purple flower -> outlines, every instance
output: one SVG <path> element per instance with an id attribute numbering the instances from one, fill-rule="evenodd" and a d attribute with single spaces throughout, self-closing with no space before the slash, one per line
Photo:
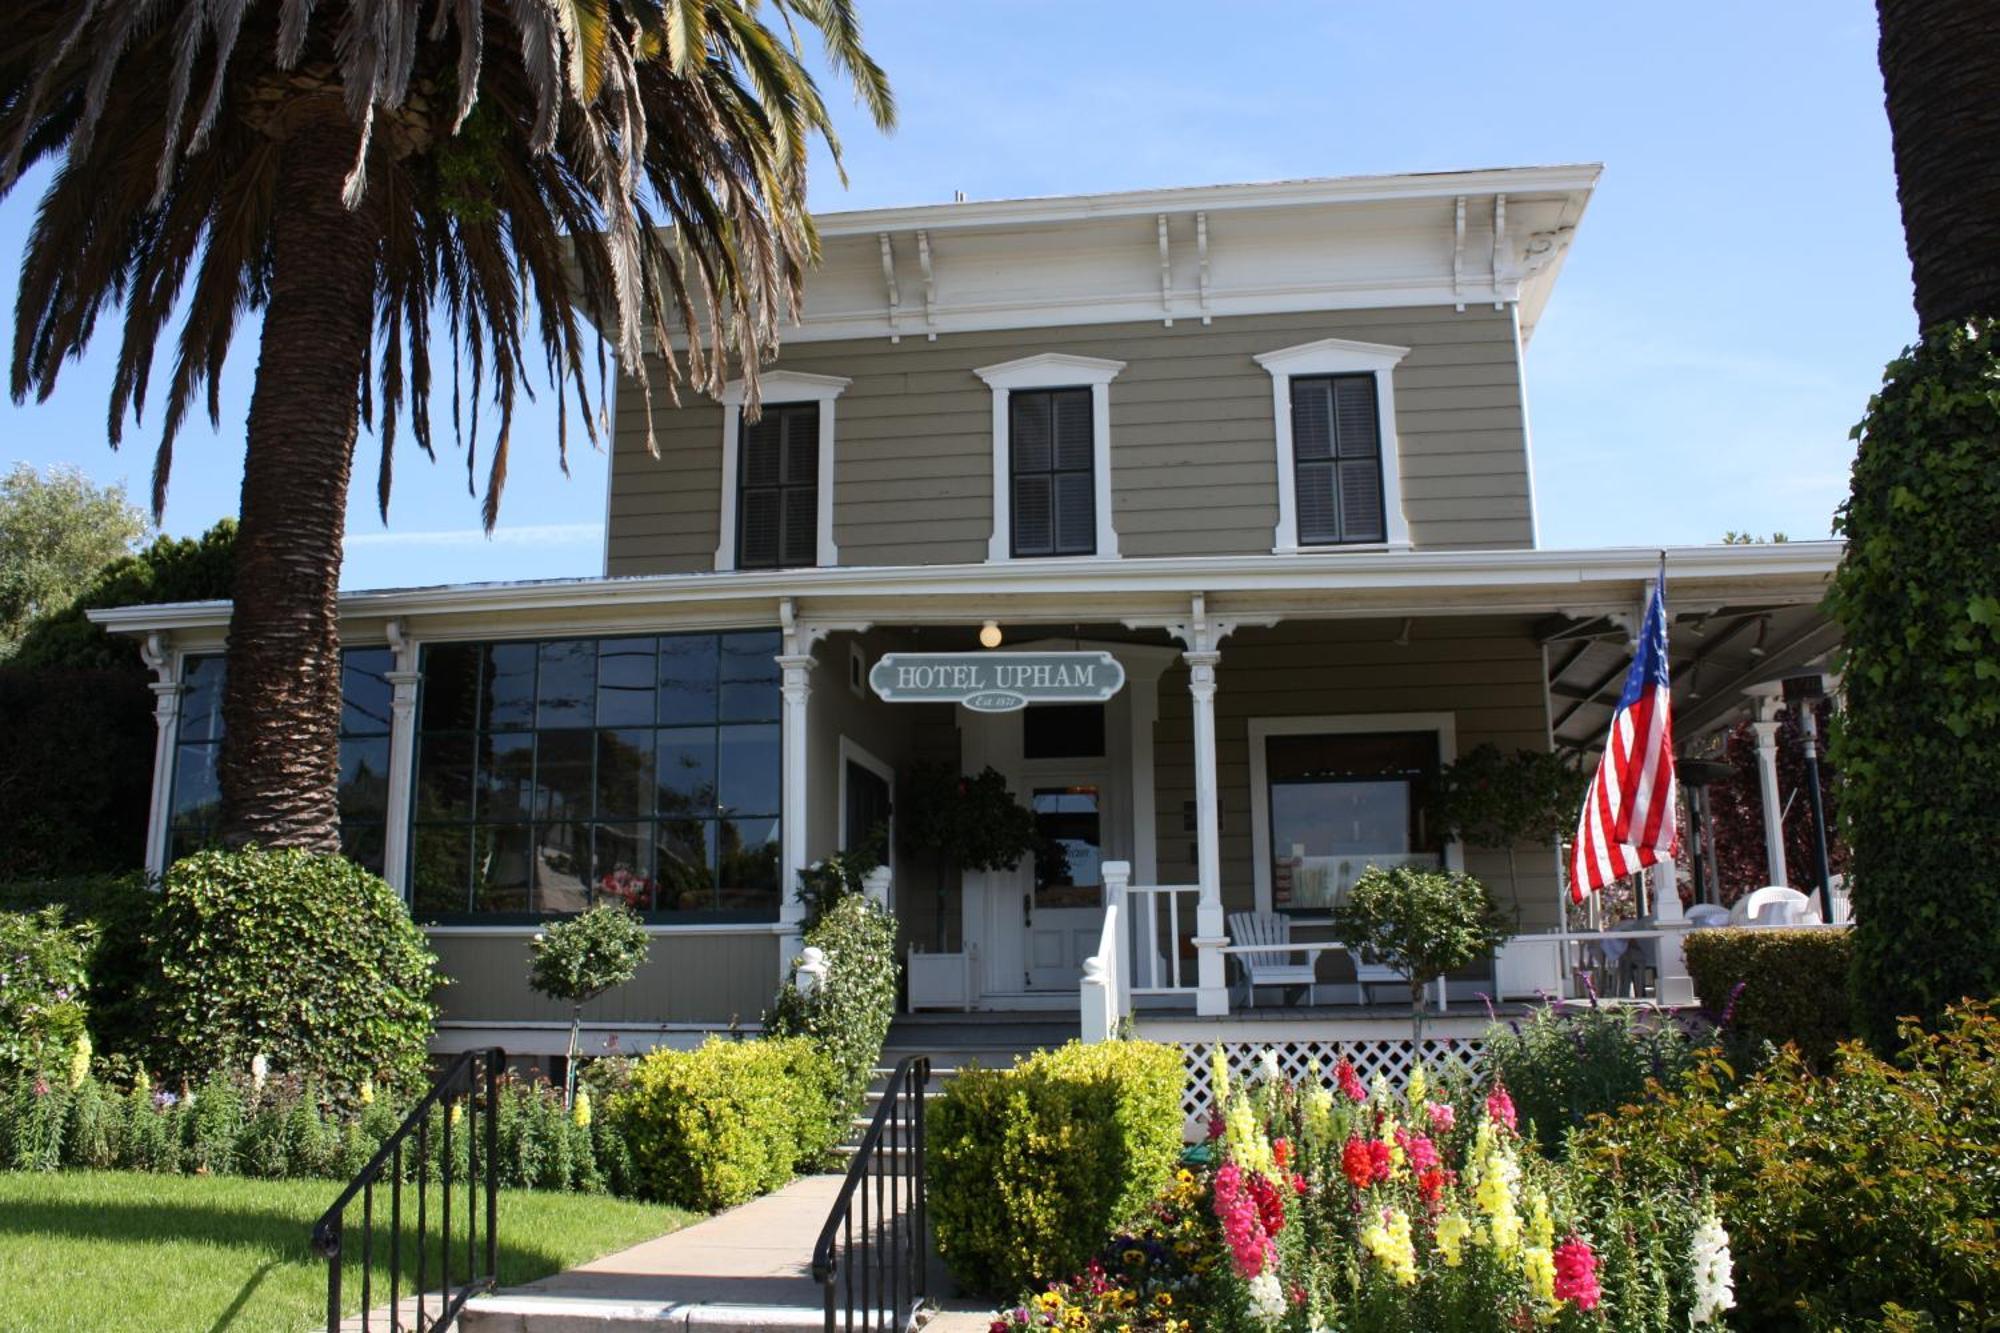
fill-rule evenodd
<path id="1" fill-rule="evenodd" d="M 1589 998 L 1590 1007 L 1594 1010 L 1599 1007 L 1599 995 L 1592 974 L 1587 970 L 1583 970 L 1580 972 Z"/>
<path id="2" fill-rule="evenodd" d="M 158 1109 L 165 1110 L 175 1105 L 179 1099 L 175 1094 L 163 1088 L 154 1093 L 153 1102 Z"/>
<path id="3" fill-rule="evenodd" d="M 1730 994 L 1718 1023 L 1718 1028 L 1726 1030 L 1733 1020 L 1734 1014 L 1739 998 L 1747 986 L 1747 980 L 1740 980 L 1732 987 Z"/>
<path id="4" fill-rule="evenodd" d="M 1491 997 L 1485 991 L 1478 991 L 1477 995 L 1484 1005 L 1490 1022 L 1497 1022 L 1497 1014 Z"/>

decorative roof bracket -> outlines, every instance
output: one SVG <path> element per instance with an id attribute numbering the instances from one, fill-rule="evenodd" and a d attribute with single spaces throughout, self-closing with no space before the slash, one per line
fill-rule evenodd
<path id="1" fill-rule="evenodd" d="M 1169 233 L 1167 214 L 1161 213 L 1156 216 L 1156 227 L 1159 256 L 1161 296 L 1164 326 L 1169 327 L 1173 326 L 1172 283 Z"/>
<path id="2" fill-rule="evenodd" d="M 1491 269 L 1494 292 L 1494 307 L 1497 311 L 1505 308 L 1505 302 L 1501 295 L 1501 277 L 1505 254 L 1506 214 L 1507 197 L 1503 192 L 1494 196 Z"/>
<path id="3" fill-rule="evenodd" d="M 1209 247 L 1207 213 L 1203 211 L 1196 213 L 1196 227 L 1199 281 L 1199 302 L 1204 326 L 1211 323 Z"/>
<path id="4" fill-rule="evenodd" d="M 900 334 L 897 330 L 900 310 L 900 299 L 894 264 L 893 250 L 889 233 L 885 231 L 878 234 L 882 270 L 887 294 L 887 317 L 891 332 L 891 343 L 900 343 Z"/>
<path id="5" fill-rule="evenodd" d="M 1452 283 L 1455 307 L 1458 312 L 1464 312 L 1463 273 L 1466 224 L 1466 197 L 1460 194 L 1455 200 L 1454 243 L 1452 263 Z"/>
<path id="6" fill-rule="evenodd" d="M 916 234 L 920 264 L 924 285 L 924 306 L 928 340 L 935 341 L 935 283 L 931 250 L 927 230 L 918 230 Z"/>

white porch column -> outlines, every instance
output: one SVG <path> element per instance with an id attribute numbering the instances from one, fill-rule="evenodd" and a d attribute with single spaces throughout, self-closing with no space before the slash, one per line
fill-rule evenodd
<path id="1" fill-rule="evenodd" d="M 416 644 L 406 637 L 403 621 L 392 618 L 384 628 L 395 658 L 394 668 L 385 675 L 392 688 L 387 805 L 384 832 L 384 878 L 407 898 L 409 894 L 408 869 L 414 770 L 417 690 L 421 680 Z"/>
<path id="2" fill-rule="evenodd" d="M 1210 647 L 1184 652 L 1190 670 L 1195 768 L 1198 904 L 1194 944 L 1198 951 L 1196 1008 L 1199 1015 L 1226 1015 L 1228 1011 L 1225 957 L 1219 950 L 1228 944 L 1220 881 L 1218 764 L 1214 717 L 1215 671 L 1220 652 Z"/>
<path id="3" fill-rule="evenodd" d="M 1781 886 L 1789 883 L 1783 834 L 1783 811 L 1777 766 L 1779 721 L 1777 715 L 1781 706 L 1779 688 L 1776 684 L 1757 688 L 1752 692 L 1756 702 L 1757 717 L 1752 726 L 1757 738 L 1759 784 L 1765 835 L 1768 884 Z"/>
<path id="4" fill-rule="evenodd" d="M 808 739 L 808 704 L 811 692 L 809 673 L 815 662 L 809 647 L 802 651 L 791 651 L 797 636 L 787 632 L 787 650 L 776 658 L 782 672 L 782 787 L 780 811 L 779 920 L 781 926 L 779 963 L 781 978 L 800 948 L 804 905 L 798 900 L 799 874 L 806 866 Z"/>
<path id="5" fill-rule="evenodd" d="M 155 695 L 156 744 L 145 848 L 145 861 L 148 874 L 156 879 L 164 873 L 167 862 L 173 756 L 177 740 L 178 720 L 181 691 L 174 660 L 162 635 L 153 632 L 141 644 L 142 660 L 157 676 L 150 686 Z"/>

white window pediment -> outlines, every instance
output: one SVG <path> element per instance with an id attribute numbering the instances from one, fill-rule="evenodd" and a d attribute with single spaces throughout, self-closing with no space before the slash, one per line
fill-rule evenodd
<path id="1" fill-rule="evenodd" d="M 845 377 L 774 369 L 759 376 L 759 401 L 766 406 L 811 402 L 819 405 L 816 498 L 816 566 L 831 567 L 839 564 L 833 529 L 833 504 L 835 469 L 835 402 L 852 381 Z M 747 399 L 747 383 L 742 379 L 729 380 L 719 399 L 724 408 L 719 542 L 713 567 L 718 571 L 734 570 L 737 562 L 742 409 Z"/>
<path id="2" fill-rule="evenodd" d="M 1400 475 L 1393 370 L 1411 351 L 1406 347 L 1329 338 L 1256 355 L 1253 359 L 1272 375 L 1276 441 L 1279 518 L 1274 533 L 1273 553 L 1291 554 L 1310 549 L 1341 549 L 1334 545 L 1301 546 L 1292 414 L 1292 381 L 1295 377 L 1368 374 L 1374 376 L 1379 434 L 1384 543 L 1390 549 L 1408 548 L 1410 539 L 1400 491 Z"/>
<path id="3" fill-rule="evenodd" d="M 1065 388 L 1090 388 L 1092 412 L 1092 492 L 1094 508 L 1096 557 L 1114 557 L 1119 553 L 1112 511 L 1109 384 L 1125 367 L 1125 362 L 1063 353 L 1044 353 L 973 370 L 993 391 L 993 493 L 994 525 L 989 541 L 989 561 L 1013 560 L 1012 483 L 1009 442 L 1011 392 Z"/>

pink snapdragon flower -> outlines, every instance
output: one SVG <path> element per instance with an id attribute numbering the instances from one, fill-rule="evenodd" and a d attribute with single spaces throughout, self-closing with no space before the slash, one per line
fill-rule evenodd
<path id="1" fill-rule="evenodd" d="M 1213 1189 L 1214 1207 L 1239 1275 L 1246 1280 L 1259 1276 L 1275 1259 L 1275 1245 L 1265 1228 L 1259 1207 L 1238 1166 L 1230 1161 L 1216 1171 Z"/>
<path id="2" fill-rule="evenodd" d="M 1425 1108 L 1433 1134 L 1444 1134 L 1450 1132 L 1455 1126 L 1455 1109 L 1450 1103 L 1426 1103 Z"/>
<path id="3" fill-rule="evenodd" d="M 1555 1274 L 1553 1291 L 1557 1299 L 1573 1303 L 1579 1311 L 1589 1312 L 1599 1304 L 1602 1293 L 1596 1277 L 1597 1259 L 1589 1243 L 1579 1236 L 1572 1235 L 1556 1248 L 1553 1255 Z"/>
<path id="4" fill-rule="evenodd" d="M 1485 1107 L 1488 1116 L 1497 1123 L 1504 1126 L 1510 1133 L 1518 1133 L 1518 1124 L 1516 1108 L 1504 1085 L 1496 1085 L 1494 1091 L 1486 1098 Z"/>
<path id="5" fill-rule="evenodd" d="M 1358 1103 L 1367 1100 L 1368 1093 L 1353 1065 L 1344 1057 L 1337 1062 L 1335 1073 L 1342 1093 L 1350 1100 Z"/>

